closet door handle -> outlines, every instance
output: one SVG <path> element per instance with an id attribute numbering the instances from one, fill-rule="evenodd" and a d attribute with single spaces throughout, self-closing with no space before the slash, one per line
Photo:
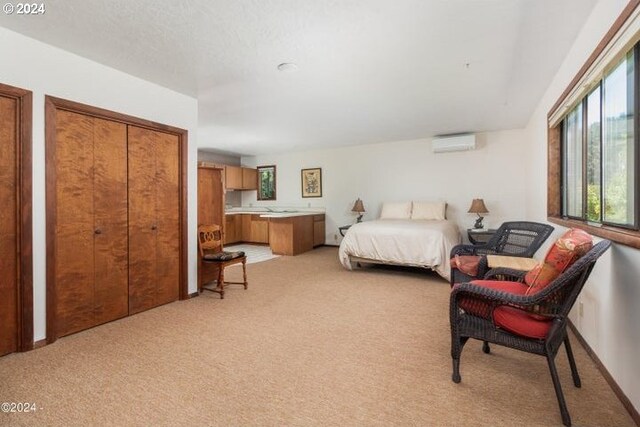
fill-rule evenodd
<path id="1" fill-rule="evenodd" d="M 94 232 L 97 236 L 98 235 L 102 233 L 102 230 L 99 228 L 96 228 Z"/>
<path id="2" fill-rule="evenodd" d="M 157 230 L 157 224 L 156 226 L 155 224 L 151 226 L 151 230 Z"/>

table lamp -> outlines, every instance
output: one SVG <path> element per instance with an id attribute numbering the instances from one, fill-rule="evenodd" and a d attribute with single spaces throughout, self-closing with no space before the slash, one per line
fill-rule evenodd
<path id="1" fill-rule="evenodd" d="M 362 220 L 363 214 L 365 211 L 365 209 L 362 201 L 359 197 L 355 202 L 352 211 L 358 213 L 359 215 L 357 218 L 357 223 L 360 223 Z"/>
<path id="2" fill-rule="evenodd" d="M 478 215 L 474 225 L 474 229 L 482 229 L 483 227 L 482 220 L 483 222 L 484 217 L 479 214 L 485 214 L 489 213 L 489 212 L 484 203 L 483 199 L 473 199 L 472 203 L 467 213 L 474 213 Z"/>

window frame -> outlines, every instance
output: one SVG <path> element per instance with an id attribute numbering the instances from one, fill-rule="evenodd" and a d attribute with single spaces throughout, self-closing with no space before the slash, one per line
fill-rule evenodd
<path id="1" fill-rule="evenodd" d="M 640 120 L 640 49 L 636 43 L 634 59 L 635 68 L 634 83 L 634 159 L 634 197 L 635 227 L 603 222 L 595 223 L 586 220 L 586 211 L 587 207 L 584 194 L 587 190 L 583 184 L 583 218 L 570 218 L 563 215 L 564 174 L 563 165 L 564 160 L 563 145 L 563 120 L 554 125 L 548 125 L 547 140 L 548 155 L 547 160 L 547 220 L 552 223 L 567 227 L 583 229 L 593 235 L 605 238 L 624 245 L 640 249 L 640 183 L 638 179 L 640 175 Z M 571 95 L 583 76 L 587 74 L 590 68 L 610 46 L 640 3 L 638 0 L 633 0 L 627 5 L 556 102 L 549 111 L 547 117 L 547 123 L 551 122 L 553 117 L 561 108 L 566 99 Z M 595 87 L 595 85 L 588 90 L 586 95 L 582 97 L 580 102 L 584 102 Z M 586 135 L 583 139 L 583 156 L 586 156 Z M 604 203 L 603 188 L 601 188 L 601 203 Z M 583 171 L 583 183 L 586 179 L 586 172 Z M 586 109 L 583 113 L 583 120 L 586 120 Z M 583 133 L 587 129 L 583 121 Z M 602 210 L 601 219 L 605 219 Z M 601 98 L 604 91 L 601 87 Z M 601 145 L 605 142 L 601 140 Z"/>

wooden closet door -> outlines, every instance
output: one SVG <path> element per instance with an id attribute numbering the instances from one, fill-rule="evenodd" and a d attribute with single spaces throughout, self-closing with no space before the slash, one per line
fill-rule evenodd
<path id="1" fill-rule="evenodd" d="M 95 118 L 94 123 L 94 247 L 95 319 L 96 325 L 127 316 L 128 312 L 128 210 L 127 187 L 127 127 L 123 124 Z"/>
<path id="2" fill-rule="evenodd" d="M 180 209 L 179 140 L 176 135 L 157 133 L 156 160 L 157 240 L 156 244 L 157 280 L 156 301 L 158 305 L 178 300 L 179 296 L 180 218 Z"/>
<path id="3" fill-rule="evenodd" d="M 179 214 L 180 193 L 179 188 L 179 142 L 176 136 L 129 125 L 129 152 L 128 156 L 129 172 L 129 306 L 130 314 L 146 310 L 178 299 L 179 289 L 180 233 Z"/>
<path id="4" fill-rule="evenodd" d="M 55 267 L 56 307 L 55 312 L 57 336 L 63 336 L 127 315 L 127 288 L 127 258 L 123 254 L 127 247 L 126 170 L 116 163 L 126 155 L 126 125 L 105 121 L 81 114 L 59 111 L 56 120 L 56 186 Z"/>
<path id="5" fill-rule="evenodd" d="M 17 254 L 17 169 L 17 100 L 0 96 L 0 202 L 3 206 L 0 210 L 0 356 L 18 350 L 18 277 Z"/>

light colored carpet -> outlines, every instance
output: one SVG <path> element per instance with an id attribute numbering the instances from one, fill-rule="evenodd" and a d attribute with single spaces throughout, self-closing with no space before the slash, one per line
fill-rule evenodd
<path id="1" fill-rule="evenodd" d="M 249 264 L 266 261 L 280 256 L 272 253 L 271 248 L 267 245 L 243 244 L 234 244 L 236 245 L 225 246 L 224 251 L 243 251 L 247 257 L 247 264 Z M 234 266 L 238 266 L 241 264 L 234 264 Z"/>
<path id="2" fill-rule="evenodd" d="M 435 274 L 411 271 L 370 269 L 348 272 L 339 265 L 336 248 L 321 248 L 296 257 L 284 257 L 248 266 L 249 290 L 231 287 L 223 300 L 211 292 L 187 301 L 177 302 L 58 340 L 55 344 L 27 353 L 13 354 L 0 359 L 0 401 L 35 402 L 41 409 L 29 414 L 0 414 L 0 424 L 22 426 L 98 426 L 313 425 L 350 426 L 400 425 L 443 426 L 558 426 L 562 423 L 544 358 L 494 346 L 492 355 L 482 354 L 480 342 L 468 342 L 462 360 L 462 383 L 451 382 L 448 312 L 449 285 Z M 574 426 L 633 426 L 633 422 L 580 345 L 573 341 L 583 386 L 580 390 L 573 387 L 564 352 L 558 356 L 559 368 Z"/>

